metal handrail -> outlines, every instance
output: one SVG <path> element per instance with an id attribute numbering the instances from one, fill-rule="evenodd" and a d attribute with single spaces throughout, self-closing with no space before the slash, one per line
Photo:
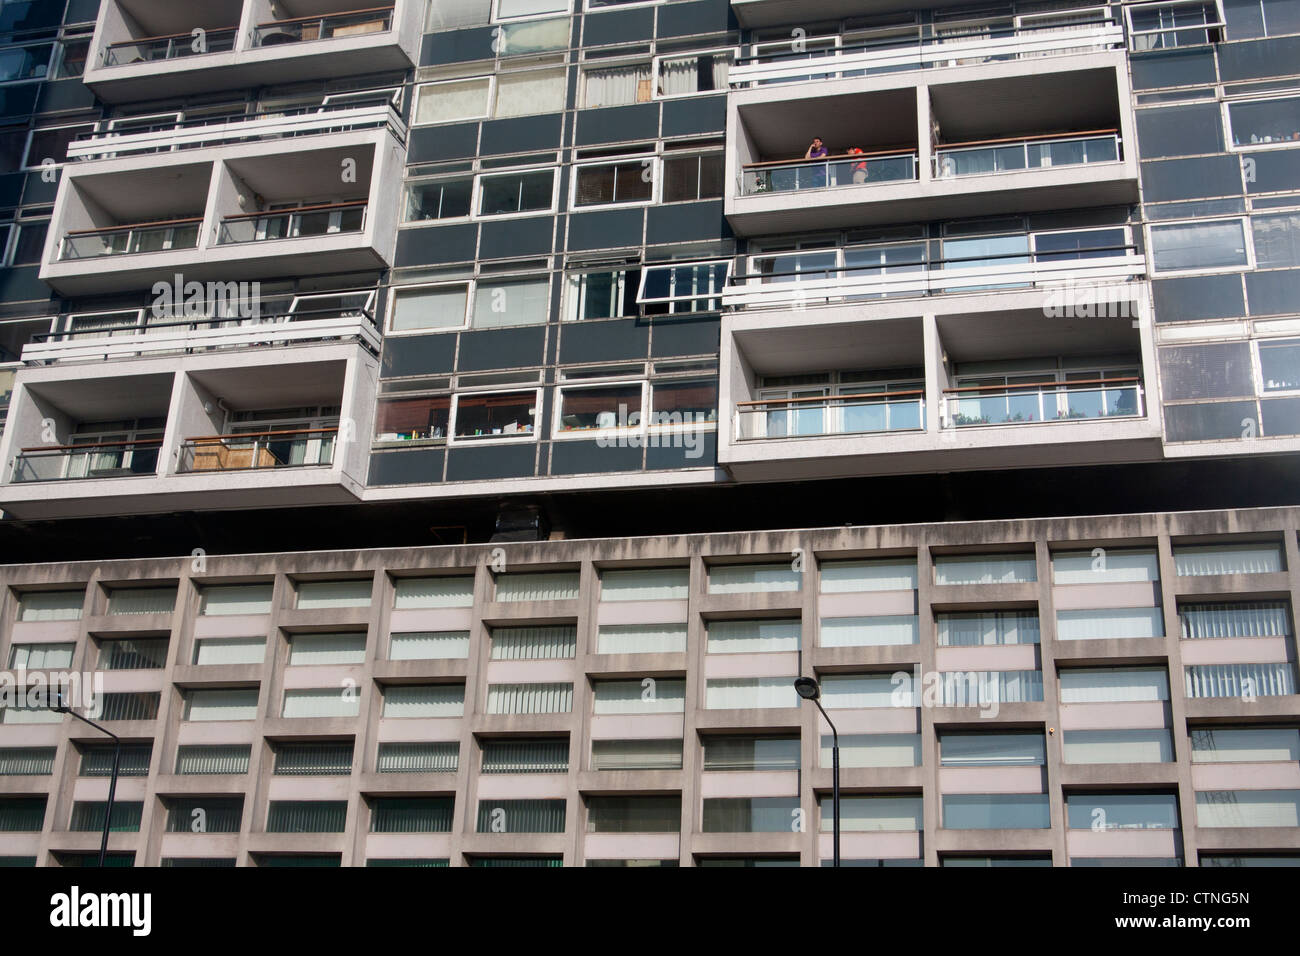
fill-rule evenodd
<path id="1" fill-rule="evenodd" d="M 273 320 L 287 319 L 292 322 L 307 317 L 322 316 L 344 318 L 351 316 L 339 315 L 341 310 L 331 309 L 321 309 L 295 312 L 275 313 L 250 317 L 236 316 L 217 316 L 199 317 L 186 321 L 160 322 L 146 322 L 143 326 L 138 323 L 116 326 L 107 326 L 90 329 L 72 329 L 61 332 L 34 333 L 29 340 L 35 342 L 57 341 L 78 336 L 91 336 L 120 331 L 137 331 L 147 334 L 153 330 L 185 327 L 194 328 L 215 323 L 240 323 L 247 322 L 268 323 Z M 375 324 L 375 317 L 371 309 L 347 310 L 354 311 Z"/>
<path id="2" fill-rule="evenodd" d="M 198 223 L 203 223 L 203 217 L 195 217 L 180 219 L 143 222 L 131 224 L 80 230 L 69 230 L 64 234 L 65 238 L 71 236 L 91 235 L 114 232 L 127 232 L 138 229 L 155 228 Z"/>
<path id="3" fill-rule="evenodd" d="M 338 426 L 320 428 L 279 430 L 192 437 L 183 440 L 182 445 L 188 445 L 196 443 L 206 443 L 231 441 L 244 442 L 265 438 L 338 433 Z"/>
<path id="4" fill-rule="evenodd" d="M 99 448 L 116 448 L 131 447 L 139 445 L 153 445 L 162 446 L 163 438 L 156 439 L 142 439 L 113 442 L 103 442 L 72 445 L 52 445 L 21 448 L 19 453 L 26 454 L 34 454 L 42 452 L 51 452 L 93 450 Z"/>
<path id="5" fill-rule="evenodd" d="M 273 218 L 281 216 L 290 216 L 308 212 L 315 212 L 336 209 L 362 207 L 368 206 L 368 199 L 350 202 L 325 204 L 264 211 L 226 216 L 222 217 L 223 222 L 262 218 Z"/>
<path id="6" fill-rule="evenodd" d="M 836 154 L 815 158 L 803 158 L 791 160 L 784 160 L 766 161 L 742 165 L 742 169 L 758 169 L 777 166 L 782 167 L 838 161 L 852 162 L 860 159 L 864 160 L 871 157 L 890 156 L 915 156 L 919 153 L 916 147 L 901 147 L 871 152 Z"/>
<path id="7" fill-rule="evenodd" d="M 164 40 L 190 38 L 194 35 L 191 31 L 173 34 L 143 37 L 110 43 L 106 48 L 111 49 L 127 46 L 134 46 Z M 235 27 L 203 28 L 206 35 L 230 33 L 237 33 L 239 28 Z"/>
<path id="8" fill-rule="evenodd" d="M 356 15 L 383 12 L 394 12 L 395 5 L 366 8 L 348 11 L 341 11 L 334 13 L 324 13 L 319 15 L 285 19 L 266 22 L 257 24 L 257 29 L 306 22 L 330 20 Z"/>
<path id="9" fill-rule="evenodd" d="M 1109 378 L 1067 381 L 1069 382 L 1053 381 L 982 386 L 968 386 L 943 389 L 944 394 L 978 391 L 1006 391 L 1012 389 L 1070 388 L 1075 386 L 1094 385 L 1122 385 L 1142 382 L 1139 377 L 1120 377 L 1118 378 Z"/>
<path id="10" fill-rule="evenodd" d="M 934 148 L 936 152 L 1003 143 L 1012 143 L 1031 142 L 1047 140 L 1066 140 L 1092 137 L 1106 135 L 1119 135 L 1119 128 L 1111 128 L 1086 131 L 1040 134 L 954 143 L 948 143 L 936 144 Z"/>
<path id="11" fill-rule="evenodd" d="M 907 390 L 907 391 L 867 393 L 844 395 L 814 396 L 799 398 L 758 400 L 748 401 L 739 401 L 734 403 L 736 407 L 764 406 L 773 404 L 820 403 L 882 397 L 893 397 L 920 396 L 924 395 L 924 390 Z"/>

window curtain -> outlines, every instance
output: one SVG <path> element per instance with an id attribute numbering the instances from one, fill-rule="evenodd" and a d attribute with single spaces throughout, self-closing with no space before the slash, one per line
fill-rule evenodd
<path id="1" fill-rule="evenodd" d="M 1275 544 L 1269 545 L 1252 544 L 1248 545 L 1179 548 L 1175 550 L 1174 559 L 1177 572 L 1180 576 L 1197 576 L 1208 575 L 1274 573 L 1282 570 L 1281 546 Z"/>
<path id="2" fill-rule="evenodd" d="M 457 577 L 401 578 L 395 582 L 395 609 L 422 609 L 473 606 L 474 578 L 470 575 Z"/>
<path id="3" fill-rule="evenodd" d="M 84 597 L 84 591 L 60 591 L 56 592 L 26 592 L 20 598 L 19 620 L 24 622 L 76 620 L 80 618 Z"/>
<path id="4" fill-rule="evenodd" d="M 649 102 L 652 98 L 652 85 L 651 66 L 647 63 L 635 64 L 584 70 L 584 107 L 589 108 L 629 105 L 641 102 Z"/>
<path id="5" fill-rule="evenodd" d="M 573 684 L 556 682 L 552 683 L 525 683 L 488 685 L 487 714 L 525 714 L 568 713 L 572 711 Z"/>
<path id="6" fill-rule="evenodd" d="M 567 773 L 569 763 L 569 747 L 567 739 L 551 740 L 513 740 L 485 741 L 483 747 L 481 773 L 488 774 L 551 773 Z"/>
<path id="7" fill-rule="evenodd" d="M 499 575 L 496 580 L 496 601 L 503 602 L 542 601 L 573 600 L 579 596 L 579 571 L 567 572 L 519 573 Z"/>
<path id="8" fill-rule="evenodd" d="M 561 69 L 498 74 L 497 82 L 495 118 L 563 112 L 565 104 L 566 82 L 566 71 Z"/>
<path id="9" fill-rule="evenodd" d="M 1068 669 L 1059 671 L 1060 691 L 1060 704 L 1082 703 L 1148 702 L 1169 700 L 1168 676 L 1163 668 L 1119 669 Z"/>
<path id="10" fill-rule="evenodd" d="M 443 684 L 416 686 L 390 686 L 385 689 L 382 716 L 386 718 L 437 718 L 460 717 L 464 712 L 465 689 L 463 684 Z"/>
<path id="11" fill-rule="evenodd" d="M 1163 615 L 1160 608 L 1063 610 L 1057 612 L 1057 639 L 1062 641 L 1095 639 L 1160 637 L 1164 635 Z"/>
<path id="12" fill-rule="evenodd" d="M 639 739 L 635 740 L 598 740 L 592 742 L 592 768 L 599 771 L 644 770 L 673 770 L 682 768 L 683 747 L 680 739 Z"/>
<path id="13" fill-rule="evenodd" d="M 594 714 L 680 713 L 684 711 L 685 697 L 685 681 L 681 679 L 670 679 L 656 678 L 651 685 L 640 680 L 618 681 L 602 681 L 594 685 Z"/>
<path id="14" fill-rule="evenodd" d="M 629 625 L 606 625 L 598 627 L 597 654 L 666 653 L 685 653 L 687 642 L 687 624 L 633 624 Z"/>
<path id="15" fill-rule="evenodd" d="M 1293 665 L 1286 662 L 1268 663 L 1234 664 L 1190 666 L 1185 668 L 1186 693 L 1188 697 L 1242 697 L 1290 695 L 1296 693 Z"/>
<path id="16" fill-rule="evenodd" d="M 74 803 L 69 829 L 76 832 L 101 831 L 104 827 L 107 811 L 107 801 L 87 801 Z M 142 818 L 143 802 L 131 802 L 115 801 L 109 826 L 110 832 L 138 832 Z"/>
<path id="17" fill-rule="evenodd" d="M 398 633 L 391 635 L 389 660 L 403 660 L 464 659 L 468 657 L 470 638 L 468 631 L 448 631 L 446 632 L 420 632 Z"/>
<path id="18" fill-rule="evenodd" d="M 1033 766 L 1043 766 L 1046 761 L 1046 746 L 1042 731 L 1035 733 L 993 733 L 971 734 L 952 733 L 940 734 L 939 741 L 942 767 Z"/>
<path id="19" fill-rule="evenodd" d="M 847 592 L 913 590 L 917 589 L 917 569 L 915 560 L 889 561 L 837 561 L 823 562 L 820 567 L 821 593 L 842 593 Z"/>
<path id="20" fill-rule="evenodd" d="M 115 589 L 111 592 L 108 603 L 108 611 L 109 615 L 128 614 L 151 614 L 170 613 L 174 610 L 177 593 L 177 587 L 158 588 Z"/>
<path id="21" fill-rule="evenodd" d="M 917 615 L 882 616 L 822 619 L 820 623 L 820 643 L 822 647 L 915 645 L 919 642 L 919 624 Z"/>
<path id="22" fill-rule="evenodd" d="M 359 664 L 365 661 L 366 633 L 327 633 L 307 634 L 294 634 L 291 639 L 289 666 L 334 665 Z"/>
<path id="23" fill-rule="evenodd" d="M 800 647 L 801 623 L 799 619 L 781 620 L 762 619 L 735 621 L 710 621 L 706 623 L 706 653 L 748 653 L 798 651 Z"/>
<path id="24" fill-rule="evenodd" d="M 107 721 L 114 720 L 151 720 L 156 719 L 160 701 L 160 693 L 111 693 L 101 695 L 89 716 Z"/>
<path id="25" fill-rule="evenodd" d="M 706 680 L 705 705 L 707 709 L 790 708 L 798 707 L 800 700 L 793 686 L 794 677 L 783 677 L 720 679 Z"/>
<path id="26" fill-rule="evenodd" d="M 203 639 L 197 642 L 195 656 L 195 665 L 250 664 L 261 664 L 265 657 L 265 637 L 241 637 L 239 638 L 215 638 Z"/>
<path id="27" fill-rule="evenodd" d="M 179 747 L 176 768 L 176 774 L 245 774 L 249 771 L 251 748 L 247 745 L 192 745 Z"/>
<path id="28" fill-rule="evenodd" d="M 233 689 L 231 690 L 197 690 L 189 692 L 186 719 L 192 721 L 252 720 L 257 717 L 258 689 Z"/>
<path id="29" fill-rule="evenodd" d="M 454 773 L 458 768 L 459 743 L 455 742 L 431 742 L 427 743 L 391 743 L 379 744 L 377 770 L 382 773 L 405 772 L 438 773 Z"/>
<path id="30" fill-rule="evenodd" d="M 689 582 L 689 569 L 684 568 L 607 570 L 600 574 L 601 590 L 600 601 L 611 601 L 684 600 L 688 598 Z"/>
<path id="31" fill-rule="evenodd" d="M 83 777 L 111 777 L 114 760 L 114 747 L 110 745 L 100 746 L 87 746 L 83 751 L 80 764 L 79 775 Z M 119 776 L 147 776 L 150 767 L 153 744 L 124 744 L 121 749 L 119 772 Z"/>
<path id="32" fill-rule="evenodd" d="M 1252 637 L 1289 637 L 1292 633 L 1288 601 L 1224 604 L 1186 605 L 1179 609 L 1181 637 L 1185 639 Z"/>
<path id="33" fill-rule="evenodd" d="M 576 653 L 577 632 L 576 625 L 499 628 L 491 628 L 491 660 L 501 660 L 573 659 Z"/>
<path id="34" fill-rule="evenodd" d="M 46 807 L 46 796 L 31 798 L 12 798 L 0 802 L 0 832 L 40 832 L 43 826 Z M 102 808 L 101 810 L 101 829 L 102 827 Z"/>
<path id="35" fill-rule="evenodd" d="M 587 833 L 680 833 L 682 803 L 680 795 L 674 796 L 592 796 L 587 799 Z"/>

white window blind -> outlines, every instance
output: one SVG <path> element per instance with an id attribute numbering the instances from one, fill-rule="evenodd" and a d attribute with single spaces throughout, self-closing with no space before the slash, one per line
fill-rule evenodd
<path id="1" fill-rule="evenodd" d="M 1191 730 L 1192 761 L 1207 763 L 1294 761 L 1300 760 L 1300 730 L 1293 728 L 1208 728 Z"/>
<path id="2" fill-rule="evenodd" d="M 1201 639 L 1251 637 L 1290 637 L 1292 632 L 1289 601 L 1269 601 L 1268 602 L 1214 603 L 1181 605 L 1178 610 L 1182 639 Z"/>
<path id="3" fill-rule="evenodd" d="M 764 593 L 797 591 L 801 588 L 802 574 L 787 563 L 782 564 L 713 566 L 708 569 L 708 591 L 712 594 L 747 593 Z"/>
<path id="4" fill-rule="evenodd" d="M 366 633 L 300 633 L 291 636 L 288 666 L 338 665 L 360 664 L 365 662 Z"/>
<path id="5" fill-rule="evenodd" d="M 297 583 L 297 608 L 304 609 L 349 608 L 366 607 L 370 606 L 373 583 L 370 579 L 364 580 L 334 581 L 306 581 Z"/>
<path id="6" fill-rule="evenodd" d="M 593 694 L 594 714 L 632 714 L 677 713 L 684 712 L 685 698 L 685 681 L 681 679 L 661 678 L 646 678 L 638 680 L 604 681 L 595 683 Z"/>
<path id="7" fill-rule="evenodd" d="M 992 584 L 1007 583 L 1029 583 L 1037 580 L 1035 555 L 937 555 L 934 560 L 936 584 L 945 585 Z"/>
<path id="8" fill-rule="evenodd" d="M 579 572 L 575 571 L 555 572 L 501 574 L 496 577 L 496 601 L 503 602 L 546 601 L 575 600 L 579 595 Z"/>
<path id="9" fill-rule="evenodd" d="M 391 635 L 389 660 L 403 660 L 464 659 L 468 657 L 470 638 L 469 631 L 447 631 L 445 632 L 419 632 L 395 633 Z"/>
<path id="10" fill-rule="evenodd" d="M 249 745 L 189 745 L 178 747 L 176 774 L 243 774 L 249 772 L 251 749 Z"/>
<path id="11" fill-rule="evenodd" d="M 56 643 L 48 644 L 39 643 L 35 644 L 16 644 L 11 648 L 10 665 L 12 669 L 28 670 L 66 668 L 71 666 L 75 649 L 75 643 Z"/>
<path id="12" fill-rule="evenodd" d="M 1287 662 L 1189 666 L 1185 668 L 1186 694 L 1190 697 L 1238 697 L 1249 699 L 1260 696 L 1272 696 L 1291 695 L 1296 693 L 1293 665 Z"/>
<path id="13" fill-rule="evenodd" d="M 322 688 L 318 689 L 304 689 L 286 690 L 284 696 L 282 716 L 286 718 L 307 718 L 354 717 L 358 715 L 360 704 L 360 693 L 354 688 Z"/>
<path id="14" fill-rule="evenodd" d="M 550 683 L 525 683 L 488 685 L 487 714 L 525 714 L 568 713 L 572 711 L 573 684 L 569 683 L 554 682 Z"/>
<path id="15" fill-rule="evenodd" d="M 385 687 L 382 714 L 383 718 L 442 718 L 461 717 L 464 712 L 465 688 L 463 684 L 438 684 L 434 685 L 392 686 Z"/>
<path id="16" fill-rule="evenodd" d="M 592 742 L 592 769 L 599 771 L 651 770 L 673 770 L 682 768 L 683 745 L 681 739 L 637 739 L 633 740 L 598 740 Z"/>
<path id="17" fill-rule="evenodd" d="M 687 624 L 632 624 L 628 625 L 603 625 L 598 628 L 597 654 L 668 653 L 680 653 L 687 649 Z"/>
<path id="18" fill-rule="evenodd" d="M 1167 672 L 1162 668 L 1141 668 L 1133 669 L 1111 668 L 1081 668 L 1077 669 L 1064 669 L 1059 672 L 1061 704 L 1083 703 L 1144 702 L 1169 700 L 1169 686 Z"/>
<path id="19" fill-rule="evenodd" d="M 1090 551 L 1057 552 L 1052 555 L 1053 578 L 1056 584 L 1082 584 L 1140 582 L 1154 582 L 1159 580 L 1158 559 L 1155 550 L 1115 550 L 1098 548 L 1098 555 Z"/>
<path id="20" fill-rule="evenodd" d="M 787 677 L 731 678 L 706 680 L 705 695 L 705 705 L 707 709 L 792 708 L 798 707 L 800 699 L 793 687 L 794 676 Z"/>
<path id="21" fill-rule="evenodd" d="M 845 593 L 854 592 L 915 590 L 917 586 L 917 565 L 914 559 L 885 559 L 881 560 L 841 561 L 823 561 L 820 566 L 820 592 L 825 593 Z"/>
<path id="22" fill-rule="evenodd" d="M 1011 610 L 968 613 L 941 613 L 937 615 L 937 636 L 939 646 L 1023 645 L 1040 643 L 1039 619 L 1036 611 L 1021 611 Z"/>
<path id="23" fill-rule="evenodd" d="M 561 625 L 557 626 L 509 627 L 491 629 L 491 660 L 504 660 L 573 659 L 576 653 L 577 630 L 575 625 Z"/>
<path id="24" fill-rule="evenodd" d="M 1282 549 L 1280 544 L 1250 543 L 1252 544 L 1175 547 L 1174 557 L 1177 574 L 1181 576 L 1201 576 L 1208 575 L 1274 573 L 1283 570 Z"/>
<path id="25" fill-rule="evenodd" d="M 1030 733 L 939 733 L 941 766 L 948 767 L 1041 766 L 1046 764 L 1046 744 L 1042 731 Z"/>
<path id="26" fill-rule="evenodd" d="M 488 740 L 483 742 L 481 772 L 485 774 L 567 773 L 569 763 L 569 747 L 567 738 L 557 739 L 528 739 Z"/>
<path id="27" fill-rule="evenodd" d="M 1043 700 L 1042 673 L 1036 670 L 1018 671 L 975 671 L 941 672 L 935 686 L 941 706 L 976 707 L 991 703 L 1037 702 Z"/>
<path id="28" fill-rule="evenodd" d="M 921 739 L 919 734 L 855 734 L 840 736 L 840 765 L 845 768 L 912 767 L 921 766 Z M 832 736 L 828 734 L 821 737 L 820 767 L 831 767 L 833 763 Z"/>
<path id="29" fill-rule="evenodd" d="M 154 588 L 143 588 L 115 589 L 109 594 L 108 611 L 109 615 L 130 614 L 153 614 L 170 613 L 174 610 L 177 593 L 177 586 Z"/>
<path id="30" fill-rule="evenodd" d="M 24 748 L 0 748 L 0 776 L 51 775 L 56 754 L 56 747 L 42 748 L 22 747 Z"/>
<path id="31" fill-rule="evenodd" d="M 63 720 L 64 715 L 45 706 L 37 707 L 21 707 L 5 706 L 0 708 L 0 724 L 35 724 L 58 723 Z"/>
<path id="32" fill-rule="evenodd" d="M 1196 793 L 1197 822 L 1200 827 L 1279 827 L 1292 828 L 1300 826 L 1300 790 L 1241 790 L 1237 791 L 1208 791 Z"/>
<path id="33" fill-rule="evenodd" d="M 383 773 L 454 773 L 458 768 L 459 743 L 453 742 L 382 743 L 378 747 L 377 771 Z"/>
<path id="34" fill-rule="evenodd" d="M 1117 609 L 1095 609 L 1061 610 L 1057 612 L 1057 640 L 1083 640 L 1094 639 L 1164 637 L 1163 614 L 1161 608 L 1121 608 Z"/>
<path id="35" fill-rule="evenodd" d="M 660 568 L 647 569 L 603 570 L 600 576 L 601 585 L 600 598 L 603 601 L 686 600 L 689 592 L 689 568 Z"/>
<path id="36" fill-rule="evenodd" d="M 20 596 L 18 620 L 25 622 L 59 621 L 80 619 L 85 596 L 84 590 L 69 591 L 26 592 Z"/>
<path id="37" fill-rule="evenodd" d="M 470 576 L 451 577 L 401 578 L 395 581 L 395 609 L 415 609 L 469 607 L 473 606 L 474 588 L 474 578 Z"/>
<path id="38" fill-rule="evenodd" d="M 238 637 L 236 638 L 205 638 L 196 642 L 194 664 L 202 665 L 262 664 L 265 658 L 265 637 Z"/>
<path id="39" fill-rule="evenodd" d="M 1063 750 L 1064 762 L 1070 764 L 1099 764 L 1162 763 L 1174 760 L 1170 732 L 1165 729 L 1122 729 L 1118 730 L 1092 730 L 1064 731 L 1063 736 Z"/>
<path id="40" fill-rule="evenodd" d="M 841 830 L 847 832 L 890 831 L 920 831 L 923 827 L 922 796 L 874 796 L 841 796 Z M 823 796 L 820 801 L 822 831 L 831 832 L 833 828 L 833 809 L 831 796 Z"/>
<path id="41" fill-rule="evenodd" d="M 747 653 L 797 651 L 800 646 L 801 623 L 799 619 L 761 619 L 763 620 L 707 621 L 706 653 Z"/>
<path id="42" fill-rule="evenodd" d="M 202 589 L 200 614 L 209 616 L 270 614 L 273 584 L 268 583 L 264 584 L 209 586 Z"/>
<path id="43" fill-rule="evenodd" d="M 915 645 L 919 642 L 919 624 L 917 615 L 878 616 L 841 618 L 823 618 L 820 623 L 820 643 L 822 647 Z"/>
<path id="44" fill-rule="evenodd" d="M 821 680 L 823 705 L 828 709 L 855 709 L 881 707 L 917 707 L 913 673 L 900 671 L 894 675 L 890 673 L 849 675 L 843 674 L 828 675 Z"/>
<path id="45" fill-rule="evenodd" d="M 258 692 L 256 688 L 242 689 L 194 690 L 187 693 L 186 721 L 222 721 L 253 720 L 257 717 Z"/>

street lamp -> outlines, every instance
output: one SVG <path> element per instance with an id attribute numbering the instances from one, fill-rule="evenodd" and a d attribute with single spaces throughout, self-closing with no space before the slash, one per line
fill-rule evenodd
<path id="1" fill-rule="evenodd" d="M 99 868 L 104 868 L 105 864 L 111 824 L 111 816 L 114 808 L 115 792 L 120 767 L 121 740 L 117 735 L 72 710 L 63 697 L 64 689 L 54 690 L 54 701 L 51 708 L 59 713 L 68 714 L 112 738 L 114 742 L 114 758 L 107 801 L 101 844 L 98 861 Z"/>
<path id="2" fill-rule="evenodd" d="M 794 683 L 795 690 L 801 698 L 813 701 L 831 729 L 833 737 L 832 747 L 833 761 L 833 867 L 840 867 L 840 789 L 838 732 L 820 702 L 820 685 L 814 677 L 798 677 Z"/>

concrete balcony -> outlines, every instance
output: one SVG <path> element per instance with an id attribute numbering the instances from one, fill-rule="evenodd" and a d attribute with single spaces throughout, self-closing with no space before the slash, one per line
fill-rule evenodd
<path id="1" fill-rule="evenodd" d="M 322 131 L 317 135 L 114 158 L 67 167 L 60 186 L 40 276 L 62 294 L 74 296 L 147 288 L 180 274 L 187 282 L 372 271 L 384 269 L 391 262 L 404 151 L 403 130 L 386 123 L 381 129 Z"/>
<path id="2" fill-rule="evenodd" d="M 726 216 L 737 234 L 753 236 L 875 224 L 1132 203 L 1138 197 L 1138 173 L 1124 51 L 1103 49 L 1086 54 L 1073 53 L 952 66 L 941 71 L 864 73 L 847 69 L 788 82 L 764 82 L 734 91 L 729 95 Z M 823 137 L 828 156 L 805 159 L 810 142 Z"/>
<path id="3" fill-rule="evenodd" d="M 377 375 L 377 358 L 369 348 L 354 342 L 332 341 L 286 348 L 218 350 L 188 354 L 148 355 L 98 365 L 66 363 L 29 367 L 18 374 L 10 417 L 0 447 L 0 507 L 15 517 L 46 518 L 195 509 L 341 503 L 358 500 L 364 481 L 367 451 L 355 436 L 369 433 Z"/>
<path id="4" fill-rule="evenodd" d="M 105 102 L 125 102 L 149 98 L 161 87 L 177 95 L 408 68 L 417 62 L 425 5 L 414 0 L 401 0 L 383 5 L 366 4 L 363 0 L 209 0 L 201 4 L 177 4 L 168 0 L 107 0 L 101 8 L 84 75 L 85 82 Z"/>

